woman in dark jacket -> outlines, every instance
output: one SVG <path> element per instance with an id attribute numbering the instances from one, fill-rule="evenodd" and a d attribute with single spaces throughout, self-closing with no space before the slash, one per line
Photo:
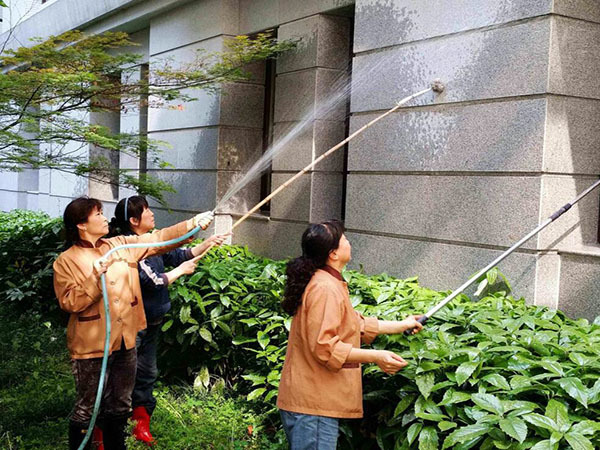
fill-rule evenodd
<path id="1" fill-rule="evenodd" d="M 158 376 L 157 361 L 157 340 L 164 316 L 170 309 L 171 305 L 167 286 L 182 276 L 194 273 L 197 261 L 193 259 L 210 246 L 220 246 L 229 235 L 214 235 L 194 247 L 175 250 L 140 261 L 138 265 L 143 304 L 147 322 L 147 328 L 139 332 L 136 339 L 137 355 L 137 368 L 135 384 L 132 397 L 133 413 L 132 419 L 138 422 L 133 430 L 135 438 L 141 441 L 151 443 L 153 438 L 150 432 L 150 418 L 157 402 L 152 393 Z M 111 235 L 144 235 L 155 227 L 154 215 L 145 198 L 141 196 L 133 196 L 120 200 L 115 209 L 115 216 L 110 222 Z M 166 266 L 174 267 L 167 272 Z"/>

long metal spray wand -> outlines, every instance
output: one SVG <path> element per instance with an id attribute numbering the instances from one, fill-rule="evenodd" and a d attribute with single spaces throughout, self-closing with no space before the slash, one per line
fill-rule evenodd
<path id="1" fill-rule="evenodd" d="M 573 206 L 599 186 L 600 186 L 600 180 L 598 180 L 570 202 L 563 206 L 549 217 L 543 221 L 533 230 L 516 243 L 473 276 L 471 278 L 434 307 L 429 310 L 425 315 L 418 319 L 421 324 L 425 324 L 427 320 L 463 292 L 467 288 L 473 284 L 481 277 L 530 239 L 536 235 L 566 212 Z M 405 330 L 405 334 L 408 335 L 412 333 L 413 329 Z"/>
<path id="2" fill-rule="evenodd" d="M 228 232 L 232 231 L 265 204 L 300 177 L 305 174 L 321 161 L 342 147 L 350 141 L 380 120 L 391 114 L 408 102 L 413 99 L 430 92 L 442 93 L 445 88 L 441 81 L 435 80 L 429 88 L 413 94 L 401 100 L 392 108 L 374 119 L 359 129 L 354 132 L 342 141 L 331 148 L 304 168 L 266 197 L 235 222 Z M 201 259 L 215 244 L 212 244 L 203 252 L 192 260 L 194 261 Z"/>

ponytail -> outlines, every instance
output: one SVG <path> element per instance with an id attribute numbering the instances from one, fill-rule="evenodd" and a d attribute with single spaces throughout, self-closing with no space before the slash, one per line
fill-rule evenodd
<path id="1" fill-rule="evenodd" d="M 141 221 L 141 217 L 145 209 L 149 207 L 147 200 L 142 196 L 132 196 L 120 200 L 115 207 L 115 217 L 112 218 L 109 224 L 109 237 L 112 237 L 120 235 L 132 234 L 133 232 L 129 218 L 135 218 Z"/>
<path id="2" fill-rule="evenodd" d="M 317 269 L 324 267 L 328 259 L 331 252 L 339 247 L 339 242 L 344 232 L 344 228 L 341 222 L 334 220 L 318 224 L 310 225 L 303 234 L 302 239 L 302 256 L 289 261 L 286 268 L 287 279 L 284 291 L 284 298 L 282 302 L 282 307 L 289 315 L 294 315 L 300 305 L 304 291 Z"/>

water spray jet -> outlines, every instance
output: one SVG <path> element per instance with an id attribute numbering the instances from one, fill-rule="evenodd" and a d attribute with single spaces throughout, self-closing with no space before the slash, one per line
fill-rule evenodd
<path id="1" fill-rule="evenodd" d="M 404 105 L 413 99 L 421 96 L 430 92 L 438 94 L 444 91 L 445 87 L 441 80 L 435 79 L 428 88 L 410 95 L 402 99 L 392 108 L 377 117 L 362 127 L 351 134 L 339 143 L 332 147 L 323 154 L 301 170 L 270 194 L 262 200 L 234 223 L 228 232 L 229 233 L 242 223 L 249 217 L 274 197 L 285 189 L 295 181 L 314 167 L 321 161 L 332 154 L 336 151 L 341 148 L 357 136 L 362 133 L 377 122 L 396 111 Z M 214 245 L 210 245 L 204 252 L 194 258 L 193 261 L 200 260 Z"/>

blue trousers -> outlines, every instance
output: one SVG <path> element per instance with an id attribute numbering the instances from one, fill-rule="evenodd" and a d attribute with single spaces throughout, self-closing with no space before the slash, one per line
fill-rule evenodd
<path id="1" fill-rule="evenodd" d="M 138 406 L 144 406 L 151 416 L 156 405 L 156 400 L 153 395 L 154 386 L 158 376 L 157 359 L 157 342 L 158 336 L 162 323 L 162 317 L 155 320 L 149 321 L 146 329 L 139 332 L 136 339 L 137 355 L 137 369 L 135 383 L 132 396 L 132 405 L 134 408 Z"/>
<path id="2" fill-rule="evenodd" d="M 335 450 L 337 446 L 338 433 L 339 429 L 339 419 L 312 415 L 301 414 L 280 410 L 281 417 L 285 433 L 291 450 Z"/>

